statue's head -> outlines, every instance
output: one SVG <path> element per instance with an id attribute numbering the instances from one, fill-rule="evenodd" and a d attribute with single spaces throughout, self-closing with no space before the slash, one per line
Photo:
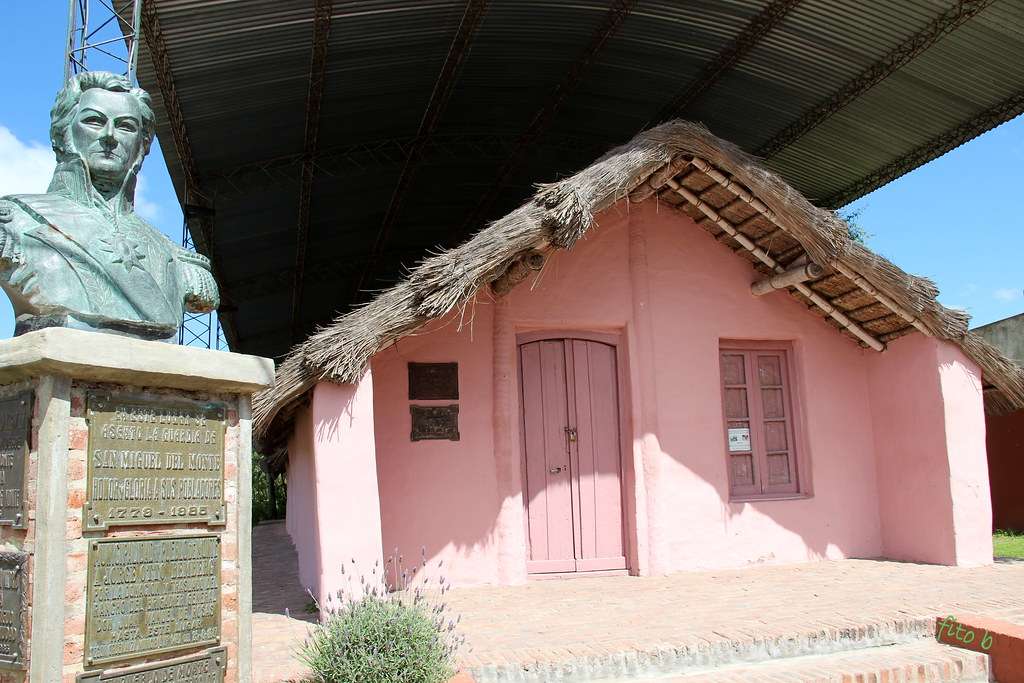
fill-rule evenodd
<path id="1" fill-rule="evenodd" d="M 154 117 L 149 94 L 140 88 L 133 87 L 125 77 L 107 72 L 83 72 L 72 77 L 58 94 L 51 115 L 50 138 L 59 163 L 79 156 L 88 168 L 94 185 L 119 188 L 130 172 L 137 173 L 150 147 L 155 132 Z"/>

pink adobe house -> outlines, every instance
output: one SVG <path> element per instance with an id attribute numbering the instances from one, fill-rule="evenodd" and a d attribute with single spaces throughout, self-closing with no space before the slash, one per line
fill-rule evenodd
<path id="1" fill-rule="evenodd" d="M 845 225 L 806 200 L 744 153 L 692 123 L 673 122 L 644 133 L 570 179 L 543 188 L 533 200 L 450 252 L 428 259 L 401 284 L 307 340 L 278 369 L 278 385 L 256 399 L 257 430 L 288 461 L 287 527 L 299 553 L 301 578 L 319 597 L 341 584 L 340 566 L 354 559 L 365 568 L 394 550 L 444 561 L 445 576 L 455 584 L 517 584 L 539 576 L 615 572 L 649 575 L 683 570 L 859 557 L 878 557 L 954 565 L 980 565 L 992 562 L 990 498 L 985 446 L 985 406 L 1024 406 L 1024 372 L 966 330 L 966 316 L 938 305 L 931 282 L 911 276 L 847 239 Z"/>

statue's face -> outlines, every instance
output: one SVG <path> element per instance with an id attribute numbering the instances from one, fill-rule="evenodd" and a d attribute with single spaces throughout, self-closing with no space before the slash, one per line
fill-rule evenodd
<path id="1" fill-rule="evenodd" d="M 114 92 L 98 88 L 93 88 L 83 92 L 71 129 L 72 139 L 76 149 L 82 156 L 94 176 L 121 181 L 139 153 L 143 140 L 142 118 L 138 104 L 129 93 Z"/>

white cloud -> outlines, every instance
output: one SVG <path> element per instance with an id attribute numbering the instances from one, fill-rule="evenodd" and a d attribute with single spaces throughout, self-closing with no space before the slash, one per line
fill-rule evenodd
<path id="1" fill-rule="evenodd" d="M 23 143 L 6 127 L 0 125 L 0 195 L 45 193 L 50 181 L 55 163 L 54 155 L 49 146 L 33 142 Z"/>
<path id="2" fill-rule="evenodd" d="M 1020 299 L 1024 299 L 1024 290 L 1017 288 L 1003 288 L 995 290 L 994 295 L 995 298 L 1000 301 L 1009 302 L 1015 301 Z"/>
<path id="3" fill-rule="evenodd" d="M 160 206 L 156 203 L 148 200 L 145 195 L 147 183 L 144 173 L 140 173 L 138 179 L 135 196 L 135 209 L 138 214 L 147 221 L 154 222 L 157 220 L 161 212 Z"/>
<path id="4" fill-rule="evenodd" d="M 22 142 L 7 128 L 0 124 L 0 196 L 12 194 L 30 194 L 45 193 L 52 175 L 55 163 L 54 155 L 49 146 L 34 142 Z M 144 176 L 140 174 L 136 191 L 135 206 L 137 212 L 145 219 L 152 222 L 158 219 L 161 213 L 160 205 L 147 199 L 146 192 L 147 183 Z"/>

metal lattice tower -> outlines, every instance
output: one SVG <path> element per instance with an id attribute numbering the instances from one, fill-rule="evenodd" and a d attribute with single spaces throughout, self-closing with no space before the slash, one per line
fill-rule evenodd
<path id="1" fill-rule="evenodd" d="M 137 84 L 137 63 L 143 0 L 69 0 L 67 36 L 63 75 L 66 80 L 79 73 L 91 70 L 102 70 L 123 74 L 132 84 Z M 178 338 L 178 344 L 227 350 L 228 346 L 218 318 L 214 313 L 194 314 L 185 312 Z M 195 249 L 186 218 L 182 230 L 182 247 L 191 250 Z"/>
<path id="2" fill-rule="evenodd" d="M 69 0 L 68 23 L 65 58 L 65 80 L 78 73 L 90 70 L 103 70 L 124 74 L 132 83 L 136 82 L 136 68 L 138 56 L 138 41 L 142 4 L 143 0 Z"/>

